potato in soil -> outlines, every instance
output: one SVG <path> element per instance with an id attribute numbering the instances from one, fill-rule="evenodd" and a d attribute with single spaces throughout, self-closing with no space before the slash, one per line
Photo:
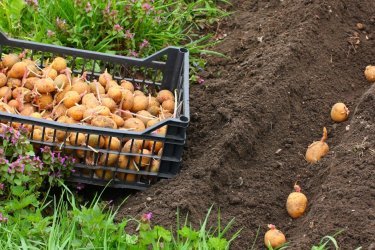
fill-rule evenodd
<path id="1" fill-rule="evenodd" d="M 293 218 L 298 218 L 302 216 L 306 210 L 308 201 L 306 196 L 302 193 L 301 194 L 301 189 L 299 185 L 294 185 L 295 192 L 290 193 L 287 199 L 286 206 L 288 214 Z"/>

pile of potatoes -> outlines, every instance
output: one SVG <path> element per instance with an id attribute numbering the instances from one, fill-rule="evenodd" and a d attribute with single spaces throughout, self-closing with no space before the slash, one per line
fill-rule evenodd
<path id="1" fill-rule="evenodd" d="M 72 76 L 66 60 L 61 57 L 56 57 L 41 70 L 33 60 L 22 58 L 26 55 L 22 52 L 21 55 L 11 54 L 4 55 L 0 63 L 0 111 L 69 124 L 78 124 L 139 132 L 160 122 L 161 120 L 176 116 L 177 105 L 174 94 L 168 90 L 160 90 L 154 97 L 136 89 L 131 82 L 124 80 L 118 82 L 106 71 L 100 75 L 97 80 L 87 81 L 85 72 L 82 76 Z M 38 141 L 45 141 L 49 142 L 56 141 L 66 145 L 86 146 L 92 149 L 88 154 L 81 150 L 76 150 L 75 155 L 87 164 L 111 166 L 135 170 L 145 169 L 147 171 L 158 172 L 160 162 L 150 157 L 157 155 L 162 155 L 163 142 L 157 141 L 134 140 L 130 139 L 121 141 L 114 137 L 108 138 L 94 134 L 88 135 L 80 133 L 73 133 L 69 134 L 63 131 L 46 128 L 44 136 L 42 127 L 26 125 L 32 139 Z M 131 182 L 136 180 L 136 175 L 121 173 L 114 177 L 112 171 L 94 170 L 97 177 L 107 179 L 117 178 Z M 99 154 L 97 148 L 109 149 L 117 152 L 139 153 L 150 156 L 133 157 L 115 154 Z M 166 125 L 154 131 L 155 133 L 162 136 L 166 134 Z M 12 123 L 12 127 L 18 128 L 20 124 Z"/>

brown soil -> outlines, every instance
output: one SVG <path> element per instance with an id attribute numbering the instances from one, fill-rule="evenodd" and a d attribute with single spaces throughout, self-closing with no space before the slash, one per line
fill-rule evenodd
<path id="1" fill-rule="evenodd" d="M 367 250 L 374 245 L 375 207 L 375 88 L 364 79 L 363 72 L 366 65 L 375 63 L 375 0 L 303 0 L 299 1 L 283 0 L 236 0 L 232 7 L 235 12 L 227 23 L 221 26 L 222 32 L 228 35 L 216 49 L 231 58 L 212 58 L 205 76 L 207 80 L 204 85 L 191 85 L 191 119 L 182 172 L 173 180 L 163 180 L 146 191 L 137 193 L 128 200 L 119 216 L 138 215 L 150 211 L 154 212 L 154 221 L 165 226 L 175 226 L 177 208 L 184 214 L 188 213 L 193 224 L 197 226 L 211 205 L 215 205 L 214 213 L 220 207 L 223 223 L 236 218 L 234 230 L 243 229 L 240 237 L 232 244 L 232 249 L 249 249 L 255 238 L 257 228 L 262 227 L 254 249 L 262 249 L 263 235 L 269 222 L 278 226 L 286 235 L 292 249 L 308 249 L 323 236 L 345 229 L 337 238 L 343 249 L 353 249 L 360 246 Z M 309 200 L 308 210 L 302 218 L 293 220 L 286 214 L 285 203 L 295 181 L 299 181 Z M 310 143 L 320 138 L 324 126 L 328 128 L 330 152 L 319 164 L 309 166 L 304 159 L 305 150 Z M 347 122 L 336 124 L 331 121 L 329 114 L 331 106 L 338 101 L 344 101 L 351 111 L 350 118 Z M 365 23 L 366 29 L 360 32 L 356 27 L 357 22 Z"/>

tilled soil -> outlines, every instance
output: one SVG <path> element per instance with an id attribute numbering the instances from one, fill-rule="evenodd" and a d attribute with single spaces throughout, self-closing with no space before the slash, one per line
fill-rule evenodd
<path id="1" fill-rule="evenodd" d="M 365 249 L 375 248 L 375 87 L 365 80 L 363 72 L 366 65 L 375 63 L 375 0 L 354 1 L 350 0 L 272 0 L 267 1 L 243 0 L 234 2 L 230 11 L 234 11 L 227 23 L 221 25 L 220 32 L 228 35 L 215 49 L 229 58 L 210 58 L 204 85 L 191 85 L 191 121 L 181 174 L 174 179 L 161 181 L 145 191 L 131 195 L 118 217 L 130 214 L 136 216 L 152 210 L 154 222 L 169 227 L 176 227 L 176 210 L 188 215 L 194 226 L 205 216 L 209 207 L 213 204 L 212 224 L 219 208 L 223 223 L 235 217 L 236 222 L 232 232 L 242 229 L 241 236 L 232 244 L 232 249 L 250 249 L 260 225 L 260 233 L 254 249 L 263 249 L 263 235 L 269 222 L 274 224 L 285 233 L 292 249 L 308 249 L 323 236 L 345 229 L 337 238 L 343 249 L 352 249 L 361 246 Z M 286 198 L 297 180 L 309 199 L 308 209 L 304 217 L 294 220 L 289 217 L 285 208 Z M 322 161 L 315 165 L 310 165 L 303 159 L 307 146 L 314 141 L 320 139 L 324 125 L 328 129 L 330 152 Z M 351 111 L 349 121 L 337 124 L 332 122 L 329 115 L 332 105 L 340 101 L 345 102 Z M 358 22 L 365 24 L 364 31 L 355 27 Z"/>

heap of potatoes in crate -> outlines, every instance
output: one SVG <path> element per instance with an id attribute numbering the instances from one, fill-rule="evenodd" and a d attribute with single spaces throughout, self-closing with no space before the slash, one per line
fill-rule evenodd
<path id="1" fill-rule="evenodd" d="M 0 64 L 0 111 L 69 124 L 78 124 L 132 131 L 142 131 L 149 127 L 154 125 L 162 120 L 175 116 L 177 107 L 174 94 L 168 90 L 161 90 L 153 96 L 147 95 L 140 90 L 136 90 L 131 82 L 123 80 L 119 83 L 106 71 L 99 76 L 98 80 L 87 81 L 85 72 L 82 76 L 71 76 L 71 70 L 67 66 L 67 61 L 61 57 L 57 57 L 43 69 L 38 67 L 35 61 L 28 59 L 24 59 L 24 52 L 19 55 L 13 54 L 4 55 Z M 88 146 L 93 151 L 88 154 L 81 150 L 75 151 L 79 158 L 84 159 L 86 164 L 97 164 L 109 166 L 114 166 L 117 162 L 119 167 L 137 170 L 144 168 L 148 171 L 157 172 L 159 168 L 160 162 L 152 158 L 151 155 L 161 155 L 163 146 L 162 142 L 139 140 L 127 140 L 121 141 L 117 138 L 99 136 L 94 134 L 88 135 L 80 133 L 74 133 L 68 134 L 63 131 L 46 128 L 44 135 L 41 127 L 28 125 L 27 128 L 35 141 L 57 141 L 67 145 Z M 118 154 L 104 154 L 94 157 L 97 148 L 109 149 L 115 151 L 150 154 L 150 157 L 138 157 L 118 156 Z M 95 170 L 96 175 L 101 178 L 112 179 L 112 171 Z M 134 182 L 136 175 L 120 173 L 115 177 Z M 167 126 L 163 126 L 154 132 L 160 135 L 165 135 Z M 14 122 L 12 126 L 16 128 L 20 125 Z"/>

